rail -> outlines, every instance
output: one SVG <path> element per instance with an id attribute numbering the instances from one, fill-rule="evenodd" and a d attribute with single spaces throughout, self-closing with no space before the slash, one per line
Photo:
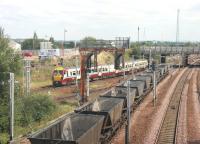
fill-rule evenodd
<path id="1" fill-rule="evenodd" d="M 183 74 L 179 80 L 177 85 L 176 86 L 174 91 L 167 108 L 165 112 L 165 115 L 162 120 L 162 124 L 160 126 L 159 131 L 156 138 L 155 144 L 171 144 L 175 143 L 176 139 L 176 129 L 178 121 L 178 116 L 180 103 L 181 97 L 185 83 L 189 74 L 190 70 L 188 68 Z"/>

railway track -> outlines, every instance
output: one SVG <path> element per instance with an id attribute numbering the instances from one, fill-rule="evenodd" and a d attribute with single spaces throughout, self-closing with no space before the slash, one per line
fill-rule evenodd
<path id="1" fill-rule="evenodd" d="M 183 74 L 182 76 L 178 82 L 172 96 L 169 104 L 166 110 L 165 115 L 162 121 L 162 123 L 159 129 L 159 131 L 156 138 L 155 144 L 172 144 L 176 143 L 176 129 L 178 120 L 178 116 L 180 103 L 181 97 L 185 83 L 190 72 L 190 71 L 188 68 Z"/>
<path id="2" fill-rule="evenodd" d="M 197 79 L 197 86 L 198 98 L 200 102 L 200 71 L 198 67 L 197 72 L 198 70 Z"/>

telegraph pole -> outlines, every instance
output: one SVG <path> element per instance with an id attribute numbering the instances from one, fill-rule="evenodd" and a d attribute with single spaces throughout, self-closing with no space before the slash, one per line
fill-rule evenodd
<path id="1" fill-rule="evenodd" d="M 132 79 L 134 79 L 134 68 L 132 66 Z M 134 55 L 132 55 L 132 56 L 133 66 L 134 64 Z"/>
<path id="2" fill-rule="evenodd" d="M 152 64 L 153 76 L 153 104 L 155 107 L 156 99 L 156 73 L 155 68 L 156 70 L 155 66 L 155 62 L 154 60 Z"/>
<path id="3" fill-rule="evenodd" d="M 176 35 L 176 45 L 178 48 L 179 42 L 179 16 L 180 10 L 178 8 L 177 13 L 177 22 Z"/>
<path id="4" fill-rule="evenodd" d="M 151 49 L 150 47 L 149 58 L 149 71 L 151 68 Z"/>
<path id="5" fill-rule="evenodd" d="M 78 88 L 78 60 L 77 59 L 78 59 L 76 55 L 76 87 Z"/>
<path id="6" fill-rule="evenodd" d="M 125 144 L 130 144 L 129 138 L 130 136 L 130 81 L 127 81 L 128 85 L 127 83 L 127 120 L 126 127 L 125 130 L 126 128 L 125 139 Z"/>
<path id="7" fill-rule="evenodd" d="M 9 112 L 10 110 L 9 115 L 10 132 L 9 132 L 10 134 L 10 143 L 13 139 L 14 135 L 14 73 L 10 73 L 9 86 Z"/>
<path id="8" fill-rule="evenodd" d="M 126 78 L 125 73 L 125 68 L 124 66 L 123 73 L 123 78 L 125 79 Z"/>
<path id="9" fill-rule="evenodd" d="M 65 38 L 66 37 L 65 34 L 67 31 L 68 30 L 64 29 L 64 34 L 63 47 L 63 51 L 62 49 L 63 53 L 62 56 L 63 54 L 63 59 L 64 57 L 64 50 Z"/>
<path id="10" fill-rule="evenodd" d="M 140 47 L 139 41 L 139 37 L 140 33 L 139 35 L 140 29 L 138 25 L 138 50 Z M 141 52 L 140 54 L 140 59 L 141 57 Z"/>
<path id="11" fill-rule="evenodd" d="M 87 97 L 89 97 L 89 92 L 90 94 L 89 89 L 90 89 L 89 86 L 89 79 L 90 81 L 89 76 L 89 71 L 87 74 Z"/>
<path id="12" fill-rule="evenodd" d="M 75 47 L 76 59 L 75 58 L 76 64 L 76 86 L 78 89 L 78 78 L 77 80 L 78 76 L 78 56 L 77 58 L 78 54 L 77 52 L 79 51 L 77 51 L 76 42 L 75 43 Z"/>
<path id="13" fill-rule="evenodd" d="M 30 92 L 30 84 L 31 80 L 30 71 L 30 66 L 31 68 L 30 61 L 29 60 L 25 60 L 24 63 L 24 68 L 23 77 L 24 83 L 23 81 L 25 89 L 24 92 L 26 96 L 29 96 Z"/>

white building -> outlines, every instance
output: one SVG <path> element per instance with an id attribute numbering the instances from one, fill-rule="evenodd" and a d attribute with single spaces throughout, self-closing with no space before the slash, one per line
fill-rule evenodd
<path id="1" fill-rule="evenodd" d="M 52 43 L 50 42 L 40 42 L 40 49 L 52 49 Z"/>
<path id="2" fill-rule="evenodd" d="M 10 40 L 8 44 L 10 48 L 14 49 L 16 51 L 21 51 L 21 44 L 18 43 L 12 40 Z"/>

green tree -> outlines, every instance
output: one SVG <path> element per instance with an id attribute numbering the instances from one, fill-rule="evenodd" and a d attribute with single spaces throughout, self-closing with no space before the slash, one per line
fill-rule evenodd
<path id="1" fill-rule="evenodd" d="M 12 72 L 16 74 L 19 74 L 21 69 L 21 57 L 19 54 L 15 53 L 13 49 L 9 47 L 8 42 L 10 41 L 4 35 L 4 29 L 0 27 L 0 133 L 4 133 L 8 132 L 8 94 L 9 96 L 8 91 L 9 87 L 8 86 L 9 72 Z M 0 138 L 0 142 L 1 144 L 1 140 Z"/>
<path id="2" fill-rule="evenodd" d="M 87 37 L 86 37 L 81 40 L 81 44 L 80 45 L 84 47 L 91 47 L 95 45 L 96 43 L 96 38 L 89 36 Z"/>
<path id="3" fill-rule="evenodd" d="M 61 44 L 60 43 L 55 41 L 54 39 L 55 38 L 51 36 L 49 40 L 49 42 L 53 43 L 52 44 L 52 48 L 56 49 L 56 48 L 60 47 Z"/>
<path id="4" fill-rule="evenodd" d="M 137 42 L 132 42 L 130 48 L 131 46 L 132 52 L 131 54 L 134 55 L 135 60 L 136 59 L 140 58 L 141 54 L 141 52 L 140 47 L 139 47 Z"/>
<path id="5" fill-rule="evenodd" d="M 13 49 L 9 47 L 8 43 L 9 41 L 6 37 L 5 39 L 4 32 L 3 28 L 0 27 L 0 72 L 10 72 L 19 73 L 21 65 L 20 66 L 20 62 L 21 58 L 19 54 L 15 53 Z"/>
<path id="6" fill-rule="evenodd" d="M 33 38 L 32 41 L 33 46 L 32 44 L 33 47 L 31 48 L 35 49 L 39 49 L 40 47 L 40 40 L 39 42 L 38 37 L 36 33 L 37 32 L 34 32 Z"/>
<path id="7" fill-rule="evenodd" d="M 22 50 L 29 50 L 33 49 L 33 39 L 27 39 L 23 41 L 22 44 Z"/>
<path id="8" fill-rule="evenodd" d="M 51 43 L 52 41 L 52 44 L 55 42 L 53 37 L 51 36 L 49 40 Z"/>
<path id="9" fill-rule="evenodd" d="M 22 42 L 22 50 L 35 50 L 40 49 L 40 42 L 45 40 L 41 39 L 38 39 L 38 37 L 36 33 L 37 32 L 34 32 L 33 37 L 34 38 L 31 38 L 27 39 Z"/>

